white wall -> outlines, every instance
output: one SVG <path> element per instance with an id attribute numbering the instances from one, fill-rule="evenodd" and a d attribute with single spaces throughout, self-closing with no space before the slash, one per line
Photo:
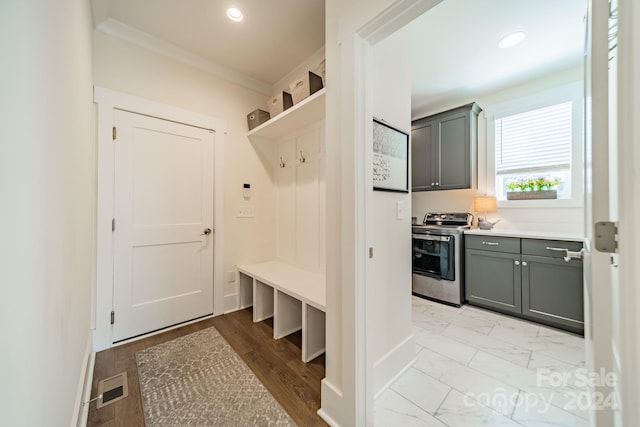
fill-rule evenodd
<path id="1" fill-rule="evenodd" d="M 373 324 L 369 326 L 374 330 L 372 347 L 374 360 L 374 393 L 378 393 L 399 371 L 412 361 L 415 355 L 415 347 L 412 339 L 411 298 L 411 222 L 410 213 L 411 197 L 409 193 L 395 193 L 371 190 L 373 194 L 374 219 L 373 224 L 373 244 L 374 250 L 372 282 L 369 288 L 372 293 L 373 306 L 366 308 L 373 313 L 371 317 Z M 411 35 L 409 29 L 405 27 L 376 45 L 373 50 L 373 79 L 374 116 L 410 133 L 411 123 L 411 62 L 410 51 Z M 396 211 L 398 202 L 402 204 L 405 211 L 404 218 L 397 220 Z"/>
<path id="2" fill-rule="evenodd" d="M 83 370 L 90 348 L 90 317 L 94 262 L 96 182 L 95 175 L 95 149 L 91 65 L 91 16 L 89 2 L 84 0 L 57 2 L 23 0 L 0 3 L 0 50 L 2 54 L 0 115 L 2 122 L 2 142 L 0 146 L 0 180 L 2 235 L 0 242 L 0 321 L 3 343 L 0 359 L 0 424 L 7 426 L 68 426 L 75 422 Z"/>
<path id="3" fill-rule="evenodd" d="M 225 120 L 228 124 L 224 150 L 225 154 L 224 184 L 225 188 L 225 243 L 224 258 L 225 272 L 234 270 L 235 265 L 270 260 L 274 255 L 274 200 L 273 179 L 266 159 L 263 163 L 255 148 L 246 137 L 247 129 L 246 115 L 257 108 L 266 109 L 266 96 L 228 82 L 205 72 L 96 30 L 93 34 L 94 40 L 94 84 L 100 86 Z M 256 218 L 237 218 L 238 207 L 246 205 L 255 206 Z M 247 201 L 242 197 L 243 183 L 251 183 L 251 200 Z M 226 282 L 225 296 L 237 293 L 237 284 Z"/>
<path id="4" fill-rule="evenodd" d="M 322 412 L 324 417 L 333 417 L 333 422 L 341 425 L 346 412 L 343 396 L 343 313 L 342 296 L 343 291 L 342 280 L 342 248 L 341 241 L 342 231 L 341 214 L 342 210 L 341 197 L 341 171 L 342 165 L 340 153 L 341 148 L 340 111 L 342 89 L 340 79 L 341 55 L 338 42 L 339 36 L 339 20 L 342 14 L 355 4 L 358 0 L 326 0 L 325 22 L 326 60 L 326 142 L 326 282 L 327 286 L 326 303 L 326 360 L 325 364 L 326 376 L 322 383 Z"/>
<path id="5" fill-rule="evenodd" d="M 276 142 L 276 159 L 282 159 L 284 167 L 275 167 L 275 189 L 276 219 L 274 224 L 276 236 L 276 250 L 275 257 L 279 260 L 309 270 L 324 274 L 325 270 L 325 176 L 324 141 L 324 119 L 296 132 Z M 300 151 L 304 158 L 304 162 L 300 161 Z"/>
<path id="6" fill-rule="evenodd" d="M 371 49 L 363 46 L 359 31 L 371 40 L 379 41 L 387 35 L 407 24 L 409 20 L 436 4 L 438 0 L 399 2 L 391 0 L 360 1 L 354 0 L 326 0 L 326 53 L 327 63 L 326 133 L 327 183 L 327 294 L 326 377 L 322 383 L 322 407 L 319 413 L 333 425 L 349 426 L 372 421 L 373 407 L 372 355 L 367 353 L 365 336 L 376 333 L 363 322 L 363 299 L 368 299 L 368 284 L 362 274 L 365 252 L 362 244 L 374 237 L 363 231 L 362 219 L 375 220 L 361 210 L 365 189 L 361 189 L 364 173 L 360 168 L 364 148 L 362 108 L 372 82 L 362 79 L 363 74 L 371 75 L 373 70 L 363 61 L 362 53 L 369 54 Z"/>
<path id="7" fill-rule="evenodd" d="M 478 189 L 423 192 L 415 192 L 412 196 L 412 214 L 421 222 L 425 212 L 470 212 L 477 216 L 473 211 L 473 196 L 493 192 L 486 189 L 488 162 L 493 162 L 493 158 L 487 158 L 487 148 L 486 121 L 483 111 L 479 117 L 478 144 Z M 559 207 L 547 208 L 543 207 L 521 208 L 499 208 L 498 212 L 489 214 L 489 220 L 502 219 L 495 229 L 520 228 L 537 230 L 562 231 L 579 234 L 583 232 L 583 206 L 575 207 Z M 414 109 L 412 116 L 413 120 L 475 101 L 484 109 L 489 109 L 493 106 L 569 83 L 582 81 L 582 65 L 496 92 L 472 98 L 451 99 L 446 103 L 427 110 L 418 108 Z"/>

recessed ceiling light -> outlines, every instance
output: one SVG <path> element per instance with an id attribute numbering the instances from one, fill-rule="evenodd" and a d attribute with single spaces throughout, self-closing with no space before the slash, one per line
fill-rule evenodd
<path id="1" fill-rule="evenodd" d="M 244 14 L 242 10 L 238 8 L 234 7 L 231 7 L 226 10 L 226 14 L 229 19 L 235 22 L 239 22 L 243 21 L 244 18 Z"/>
<path id="2" fill-rule="evenodd" d="M 502 49 L 512 47 L 518 44 L 524 40 L 527 33 L 519 31 L 520 32 L 515 32 L 507 35 L 501 39 L 498 45 Z"/>

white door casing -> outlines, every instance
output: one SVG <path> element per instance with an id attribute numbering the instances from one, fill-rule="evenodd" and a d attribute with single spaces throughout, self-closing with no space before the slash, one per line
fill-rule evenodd
<path id="1" fill-rule="evenodd" d="M 614 343 L 611 338 L 614 332 L 613 295 L 613 283 L 617 281 L 617 271 L 612 267 L 611 254 L 596 251 L 594 237 L 594 224 L 601 221 L 615 221 L 617 194 L 618 190 L 615 177 L 616 148 L 615 131 L 616 124 L 611 120 L 615 114 L 616 85 L 609 68 L 609 6 L 607 1 L 591 0 L 588 7 L 587 24 L 585 75 L 585 215 L 585 261 L 584 265 L 585 295 L 585 335 L 588 370 L 596 374 L 614 372 Z M 613 425 L 615 405 L 608 404 L 590 412 L 592 425 Z M 603 401 L 612 402 L 614 388 L 606 384 L 594 384 L 592 397 L 603 396 Z"/>
<path id="2" fill-rule="evenodd" d="M 95 300 L 93 323 L 94 330 L 93 339 L 94 352 L 110 348 L 113 344 L 113 328 L 110 321 L 113 304 L 113 270 L 114 262 L 112 222 L 114 215 L 114 143 L 112 139 L 112 131 L 116 111 L 120 110 L 138 113 L 147 116 L 184 124 L 214 132 L 214 209 L 212 229 L 216 231 L 213 238 L 213 315 L 224 313 L 224 247 L 224 138 L 227 126 L 226 121 L 100 87 L 94 87 L 94 101 L 97 105 L 98 198 L 97 215 L 97 250 Z"/>
<path id="3" fill-rule="evenodd" d="M 615 370 L 619 373 L 616 392 L 620 400 L 621 413 L 616 413 L 615 426 L 633 426 L 640 425 L 640 412 L 639 397 L 640 369 L 638 365 L 640 358 L 640 316 L 637 311 L 640 300 L 640 287 L 638 281 L 640 266 L 638 248 L 640 233 L 638 222 L 640 215 L 640 200 L 637 196 L 640 183 L 640 152 L 638 141 L 640 141 L 640 73 L 640 35 L 638 25 L 640 21 L 640 6 L 636 0 L 613 1 L 618 16 L 617 59 L 616 112 L 617 135 L 618 210 L 619 280 L 613 282 L 617 291 L 614 295 L 614 304 L 612 312 L 614 333 L 613 342 Z"/>
<path id="4" fill-rule="evenodd" d="M 113 342 L 119 341 L 207 315 L 213 314 L 213 188 L 214 184 L 213 161 L 214 135 L 213 131 L 119 110 L 115 110 L 116 139 L 114 143 L 115 150 L 114 215 L 115 220 L 114 241 L 114 314 Z"/>

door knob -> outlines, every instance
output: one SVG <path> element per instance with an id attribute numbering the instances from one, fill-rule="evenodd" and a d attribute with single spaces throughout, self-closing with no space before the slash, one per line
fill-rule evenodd
<path id="1" fill-rule="evenodd" d="M 207 228 L 205 229 L 203 234 L 201 234 L 201 236 L 206 235 L 208 236 L 209 235 L 213 232 L 212 231 L 210 228 Z"/>

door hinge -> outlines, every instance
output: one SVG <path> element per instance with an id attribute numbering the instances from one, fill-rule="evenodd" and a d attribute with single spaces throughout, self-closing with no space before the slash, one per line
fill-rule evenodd
<path id="1" fill-rule="evenodd" d="M 616 223 L 609 221 L 602 221 L 596 223 L 594 226 L 594 233 L 595 247 L 598 251 L 606 253 L 615 253 L 618 247 L 618 243 L 616 238 L 618 229 Z"/>
<path id="2" fill-rule="evenodd" d="M 110 324 L 113 325 L 115 321 L 115 312 L 113 311 L 111 311 L 110 316 Z"/>
<path id="3" fill-rule="evenodd" d="M 111 227 L 112 225 L 112 232 L 116 231 L 115 230 L 115 218 L 112 218 Z"/>
<path id="4" fill-rule="evenodd" d="M 116 140 L 117 132 L 116 128 L 114 125 L 112 128 L 112 140 Z"/>

